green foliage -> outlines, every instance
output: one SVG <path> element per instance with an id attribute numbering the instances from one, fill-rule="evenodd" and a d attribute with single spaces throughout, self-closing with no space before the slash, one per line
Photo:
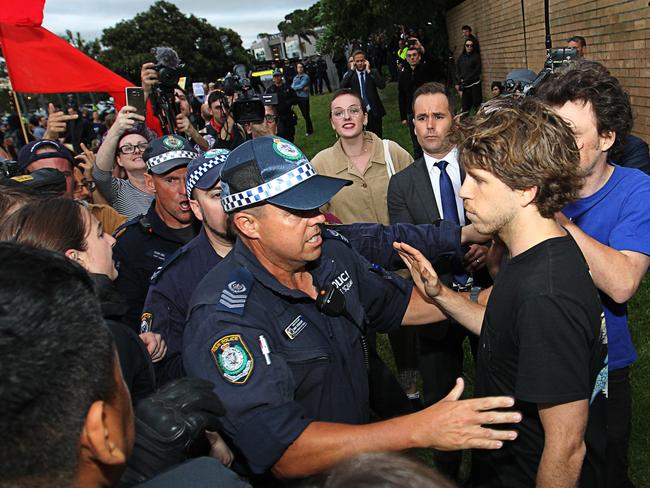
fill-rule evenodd
<path id="1" fill-rule="evenodd" d="M 96 60 L 98 58 L 101 48 L 99 40 L 95 39 L 91 41 L 87 41 L 82 38 L 79 32 L 74 33 L 68 29 L 65 36 L 61 37 L 76 48 L 81 51 L 88 56 Z"/>
<path id="2" fill-rule="evenodd" d="M 318 4 L 320 24 L 325 30 L 318 43 L 318 47 L 321 52 L 332 54 L 340 53 L 345 45 L 356 40 L 364 42 L 374 35 L 381 33 L 391 35 L 403 26 L 416 30 L 421 29 L 424 36 L 425 46 L 436 62 L 445 64 L 448 50 L 445 17 L 447 0 L 417 0 L 405 2 L 401 0 L 320 0 Z"/>
<path id="3" fill-rule="evenodd" d="M 284 37 L 298 36 L 300 44 L 301 58 L 303 50 L 303 41 L 312 44 L 310 37 L 316 37 L 315 28 L 318 27 L 318 15 L 319 11 L 318 4 L 315 5 L 306 10 L 302 9 L 298 9 L 286 15 L 283 21 L 278 24 L 278 29 Z"/>
<path id="4" fill-rule="evenodd" d="M 174 48 L 187 68 L 189 77 L 194 80 L 208 81 L 224 75 L 237 63 L 251 63 L 250 54 L 243 48 L 241 38 L 235 31 L 225 28 L 216 28 L 203 19 L 192 15 L 186 16 L 173 4 L 162 0 L 158 0 L 148 11 L 137 14 L 133 19 L 121 21 L 113 27 L 104 29 L 101 42 L 105 49 L 99 55 L 98 61 L 135 83 L 139 84 L 140 67 L 144 62 L 155 61 L 150 48 L 161 46 Z M 220 38 L 223 35 L 227 36 L 233 52 L 227 55 Z"/>

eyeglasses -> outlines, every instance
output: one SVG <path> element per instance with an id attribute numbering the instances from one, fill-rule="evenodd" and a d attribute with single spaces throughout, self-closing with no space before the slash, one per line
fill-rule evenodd
<path id="1" fill-rule="evenodd" d="M 96 186 L 96 182 L 94 181 L 83 181 L 85 182 L 75 184 L 75 190 L 80 190 L 80 189 L 85 187 L 86 188 L 91 192 L 95 191 Z"/>
<path id="2" fill-rule="evenodd" d="M 128 144 L 123 145 L 119 148 L 119 152 L 122 154 L 131 154 L 135 153 L 137 148 L 137 152 L 143 153 L 146 149 L 148 147 L 148 143 L 147 142 L 143 142 L 136 145 Z"/>
<path id="3" fill-rule="evenodd" d="M 468 48 L 472 48 L 475 46 L 472 44 L 465 44 L 465 47 Z"/>
<path id="4" fill-rule="evenodd" d="M 264 120 L 268 123 L 272 123 L 276 121 L 278 117 L 275 115 L 271 114 L 267 114 L 264 116 Z"/>
<path id="5" fill-rule="evenodd" d="M 348 109 L 344 109 L 338 108 L 332 111 L 332 117 L 338 119 L 342 119 L 346 117 L 346 112 L 350 118 L 356 118 L 362 114 L 362 108 L 357 105 L 352 105 Z"/>

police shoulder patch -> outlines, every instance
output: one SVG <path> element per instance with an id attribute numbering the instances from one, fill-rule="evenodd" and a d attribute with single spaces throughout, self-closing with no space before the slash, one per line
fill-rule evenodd
<path id="1" fill-rule="evenodd" d="M 245 384 L 249 378 L 254 368 L 254 360 L 249 350 L 240 334 L 232 334 L 221 337 L 211 346 L 211 354 L 222 377 L 227 381 L 234 384 Z"/>
<path id="2" fill-rule="evenodd" d="M 220 293 L 217 305 L 217 310 L 243 315 L 247 299 L 253 284 L 253 278 L 250 272 L 246 268 L 242 267 L 233 271 L 228 278 L 225 285 Z"/>

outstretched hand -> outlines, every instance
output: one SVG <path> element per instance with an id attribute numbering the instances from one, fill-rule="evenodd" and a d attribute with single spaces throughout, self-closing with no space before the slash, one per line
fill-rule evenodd
<path id="1" fill-rule="evenodd" d="M 421 438 L 416 441 L 418 445 L 430 447 L 440 450 L 456 450 L 473 448 L 486 449 L 500 449 L 503 445 L 503 441 L 514 440 L 517 436 L 517 432 L 513 430 L 502 430 L 492 429 L 485 426 L 500 424 L 514 424 L 522 421 L 522 413 L 510 411 L 506 412 L 496 410 L 514 406 L 514 399 L 510 397 L 488 397 L 464 400 L 459 400 L 464 388 L 463 378 L 458 378 L 454 387 L 446 397 L 415 415 L 425 422 L 422 428 L 417 430 Z"/>
<path id="2" fill-rule="evenodd" d="M 52 140 L 57 139 L 66 131 L 67 121 L 78 119 L 78 114 L 68 115 L 61 111 L 56 110 L 53 103 L 48 103 L 48 116 L 46 128 L 43 138 Z"/>
<path id="3" fill-rule="evenodd" d="M 429 260 L 422 255 L 422 253 L 408 244 L 395 242 L 393 246 L 408 269 L 411 274 L 414 284 L 423 295 L 433 299 L 440 294 L 442 287 L 441 283 Z"/>

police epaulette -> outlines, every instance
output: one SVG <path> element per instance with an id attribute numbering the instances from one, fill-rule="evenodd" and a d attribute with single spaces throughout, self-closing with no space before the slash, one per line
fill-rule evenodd
<path id="1" fill-rule="evenodd" d="M 173 252 L 170 256 L 166 258 L 162 265 L 158 267 L 152 275 L 150 279 L 150 283 L 154 283 L 163 271 L 176 260 L 179 256 L 184 255 L 186 251 L 185 246 L 182 247 Z"/>
<path id="2" fill-rule="evenodd" d="M 127 228 L 140 222 L 140 216 L 138 216 L 122 224 L 113 232 L 112 236 L 115 238 L 119 237 L 126 229 Z"/>
<path id="3" fill-rule="evenodd" d="M 323 238 L 337 239 L 343 242 L 350 247 L 350 242 L 347 237 L 346 237 L 339 232 L 335 230 L 336 225 L 321 225 L 321 234 Z"/>
<path id="4" fill-rule="evenodd" d="M 239 315 L 243 315 L 247 299 L 254 282 L 253 276 L 248 269 L 241 267 L 234 270 L 227 279 L 227 283 L 220 293 L 217 305 L 217 310 L 233 313 Z"/>

